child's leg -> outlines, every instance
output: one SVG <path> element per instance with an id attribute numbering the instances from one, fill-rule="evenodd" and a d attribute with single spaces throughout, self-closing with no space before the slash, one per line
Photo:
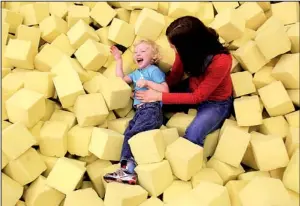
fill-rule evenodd
<path id="1" fill-rule="evenodd" d="M 124 139 L 122 151 L 121 156 L 121 169 L 113 173 L 109 173 L 104 176 L 105 181 L 116 181 L 131 184 L 136 184 L 137 177 L 134 171 L 136 164 L 132 155 L 130 147 L 128 143 L 129 139 L 136 134 L 146 131 L 154 129 L 159 129 L 162 124 L 162 111 L 159 103 L 147 103 L 137 110 L 134 119 L 126 130 L 124 134 Z"/>

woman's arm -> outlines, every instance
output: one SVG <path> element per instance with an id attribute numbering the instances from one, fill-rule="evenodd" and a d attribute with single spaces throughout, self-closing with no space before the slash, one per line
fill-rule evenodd
<path id="1" fill-rule="evenodd" d="M 172 69 L 168 76 L 166 77 L 166 81 L 170 88 L 171 87 L 175 85 L 179 82 L 180 82 L 184 74 L 183 65 L 180 59 L 180 57 L 178 53 L 176 53 L 174 64 L 173 63 Z"/>

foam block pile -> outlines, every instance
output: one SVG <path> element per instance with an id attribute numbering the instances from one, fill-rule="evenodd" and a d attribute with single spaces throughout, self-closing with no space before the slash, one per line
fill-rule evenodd
<path id="1" fill-rule="evenodd" d="M 299 2 L 289 2 L 274 3 L 266 2 L 91 2 L 2 2 L 2 199 L 3 206 L 80 206 L 84 205 L 93 206 L 196 206 L 200 205 L 211 206 L 299 206 L 299 10 Z M 203 148 L 182 138 L 185 130 L 196 114 L 195 109 L 185 113 L 168 114 L 171 119 L 159 129 L 136 134 L 129 142 L 138 165 L 139 184 L 135 186 L 103 182 L 103 174 L 118 169 L 125 128 L 134 115 L 131 96 L 132 88 L 115 75 L 115 62 L 109 51 L 110 45 L 118 45 L 122 52 L 125 75 L 137 68 L 132 58 L 134 42 L 142 38 L 152 39 L 161 46 L 162 59 L 159 65 L 164 72 L 169 72 L 174 61 L 174 51 L 170 48 L 164 31 L 175 18 L 190 14 L 200 19 L 219 33 L 221 41 L 229 47 L 233 58 L 231 75 L 234 89 L 234 113 L 218 130 L 208 134 Z"/>

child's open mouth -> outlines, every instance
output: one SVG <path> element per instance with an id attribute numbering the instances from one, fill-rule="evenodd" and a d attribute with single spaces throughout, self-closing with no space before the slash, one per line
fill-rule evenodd
<path id="1" fill-rule="evenodd" d="M 143 62 L 143 58 L 137 58 L 137 63 L 140 64 Z"/>

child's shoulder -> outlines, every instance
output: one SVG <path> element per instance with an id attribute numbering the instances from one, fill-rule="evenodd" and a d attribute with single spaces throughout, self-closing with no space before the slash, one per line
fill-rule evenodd
<path id="1" fill-rule="evenodd" d="M 152 72 L 155 71 L 161 71 L 162 72 L 160 68 L 156 65 L 152 65 L 148 67 L 148 71 Z"/>

